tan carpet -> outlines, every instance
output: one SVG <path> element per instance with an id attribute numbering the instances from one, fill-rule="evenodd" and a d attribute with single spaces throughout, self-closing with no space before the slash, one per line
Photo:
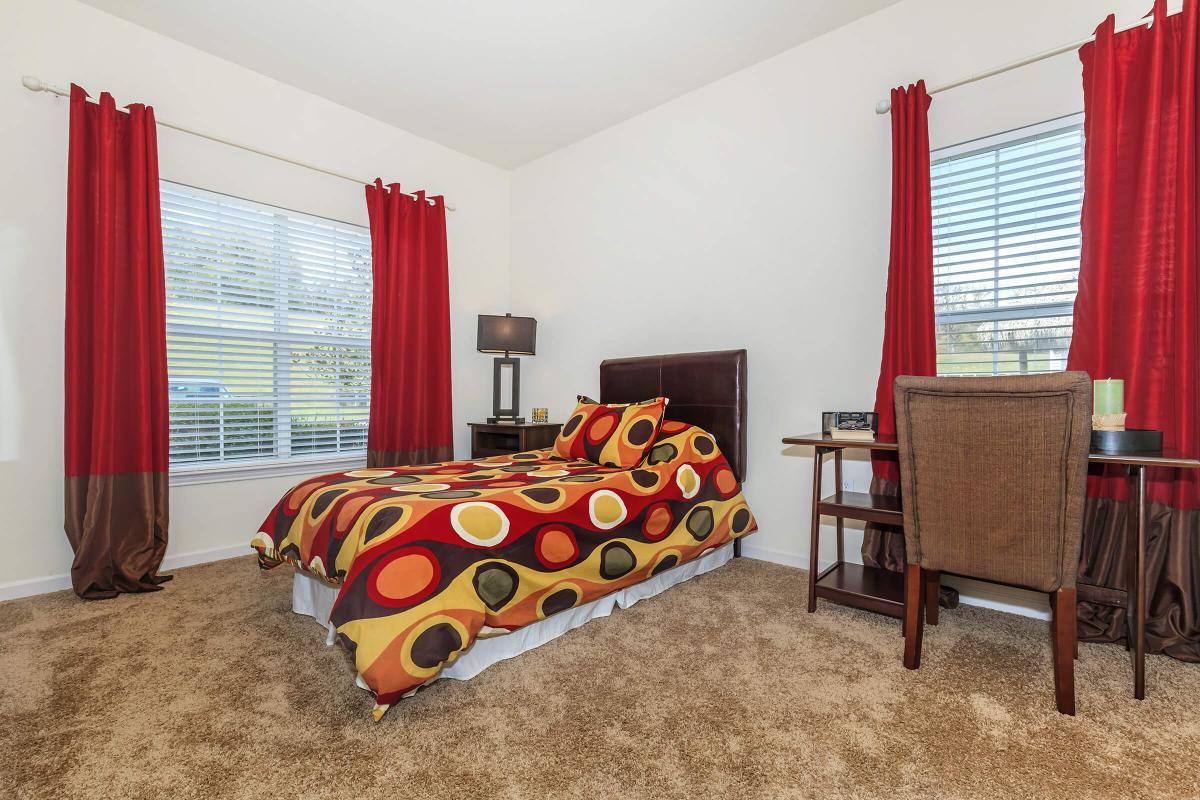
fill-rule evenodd
<path id="1" fill-rule="evenodd" d="M 314 621 L 290 613 L 290 572 L 260 573 L 250 557 L 179 571 L 163 593 L 86 603 L 65 592 L 0 605 L 0 796 L 20 798 L 281 797 L 376 798 L 669 798 L 680 797 L 1029 798 L 1200 797 L 1200 667 L 1151 656 L 1148 700 L 1133 701 L 1125 651 L 1117 646 L 1083 645 L 1078 666 L 1078 718 L 1061 717 L 1054 710 L 1046 623 L 969 608 L 943 614 L 942 625 L 927 631 L 924 665 L 916 674 L 903 670 L 898 622 L 823 603 L 815 616 L 803 613 L 805 573 L 745 558 L 484 672 L 472 682 L 443 681 L 394 707 L 379 725 L 370 722 L 371 697 L 355 686 L 342 648 L 327 648 Z"/>

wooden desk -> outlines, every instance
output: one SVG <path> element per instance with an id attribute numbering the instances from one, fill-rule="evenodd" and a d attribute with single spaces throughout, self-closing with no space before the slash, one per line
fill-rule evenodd
<path id="1" fill-rule="evenodd" d="M 872 441 L 833 440 L 826 434 L 814 433 L 782 438 L 783 444 L 815 448 L 811 525 L 808 612 L 815 612 L 817 597 L 902 619 L 904 604 L 904 580 L 901 574 L 844 561 L 844 519 L 854 519 L 904 528 L 901 498 L 842 491 L 842 457 L 844 450 L 898 451 L 896 439 L 879 437 Z M 1089 463 L 1120 465 L 1126 469 L 1129 490 L 1128 556 L 1134 583 L 1132 592 L 1082 584 L 1077 585 L 1078 600 L 1125 608 L 1127 616 L 1127 648 L 1132 651 L 1135 698 L 1145 698 L 1145 633 L 1147 606 L 1146 567 L 1146 467 L 1200 468 L 1200 460 L 1166 452 L 1127 454 L 1096 452 L 1089 453 Z M 837 518 L 837 561 L 818 575 L 818 548 L 821 515 Z M 835 493 L 822 497 L 823 456 L 834 453 Z M 937 623 L 937 599 L 926 603 L 927 623 Z"/>

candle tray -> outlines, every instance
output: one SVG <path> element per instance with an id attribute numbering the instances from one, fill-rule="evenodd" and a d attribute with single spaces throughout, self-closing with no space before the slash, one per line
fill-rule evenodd
<path id="1" fill-rule="evenodd" d="M 1094 430 L 1091 435 L 1091 450 L 1113 454 L 1159 452 L 1162 448 L 1162 431 L 1147 429 L 1127 429 L 1119 431 L 1112 431 Z"/>

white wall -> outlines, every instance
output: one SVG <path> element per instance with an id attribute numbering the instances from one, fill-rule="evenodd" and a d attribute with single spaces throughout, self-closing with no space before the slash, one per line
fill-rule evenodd
<path id="1" fill-rule="evenodd" d="M 605 357 L 743 347 L 749 349 L 749 463 L 746 493 L 762 529 L 747 542 L 748 551 L 785 562 L 806 563 L 812 451 L 782 447 L 781 437 L 816 430 L 822 410 L 871 408 L 880 360 L 890 214 L 890 125 L 872 110 L 893 86 L 924 79 L 932 86 L 1083 38 L 1112 10 L 1120 22 L 1142 16 L 1146 0 L 974 0 L 907 0 L 517 169 L 512 175 L 512 271 L 514 310 L 539 318 L 539 353 L 526 367 L 524 396 L 562 420 L 576 394 L 597 389 L 597 364 Z M 1083 110 L 1078 56 L 1070 54 L 934 97 L 930 113 L 932 147 L 940 147 Z M 870 471 L 863 462 L 847 468 L 852 482 L 863 487 Z M 821 557 L 833 559 L 832 537 L 827 535 Z"/>
<path id="2" fill-rule="evenodd" d="M 159 117 L 353 175 L 401 182 L 404 187 L 443 193 L 458 209 L 448 215 L 456 449 L 461 455 L 467 448 L 466 422 L 490 410 L 490 361 L 474 351 L 475 315 L 508 310 L 509 173 L 70 0 L 0 0 L 0 145 L 3 189 L 0 193 L 0 552 L 4 552 L 0 596 L 67 585 L 59 578 L 69 570 L 71 555 L 62 527 L 62 429 L 65 200 L 68 102 L 22 89 L 19 76 L 28 73 L 64 87 L 74 80 L 94 95 L 110 90 L 120 104 L 138 101 L 154 105 Z M 160 170 L 164 178 L 364 225 L 368 222 L 361 186 L 160 128 Z M 214 551 L 247 552 L 249 538 L 283 491 L 297 479 L 288 477 L 172 488 L 169 563 L 178 564 Z"/>
<path id="3" fill-rule="evenodd" d="M 0 146 L 4 151 L 0 213 L 0 545 L 6 555 L 0 593 L 51 585 L 38 580 L 67 572 L 71 555 L 61 528 L 63 259 L 68 104 L 20 88 L 21 73 L 155 105 L 158 116 L 370 179 L 376 175 L 444 193 L 460 209 L 449 216 L 457 452 L 466 452 L 465 421 L 489 410 L 490 363 L 473 350 L 474 314 L 511 309 L 540 319 L 539 354 L 524 364 L 523 406 L 546 405 L 562 420 L 576 393 L 596 391 L 598 362 L 604 357 L 734 347 L 750 349 L 750 460 L 747 493 L 763 528 L 748 545 L 757 554 L 797 564 L 806 557 L 811 454 L 782 447 L 781 436 L 815 429 L 820 410 L 870 407 L 878 368 L 887 257 L 890 163 L 889 122 L 871 109 L 890 87 L 923 77 L 932 85 L 1083 37 L 1111 10 L 1123 21 L 1141 15 L 1149 3 L 1135 0 L 908 0 L 508 173 L 69 0 L 0 0 Z M 160 169 L 166 178 L 349 221 L 367 222 L 360 187 L 165 130 L 160 137 Z M 931 113 L 933 146 L 942 146 L 1082 110 L 1078 60 L 1068 55 L 935 97 Z M 181 487 L 172 490 L 171 563 L 223 548 L 239 550 L 291 478 Z M 864 485 L 869 471 L 860 463 L 847 470 L 852 483 Z"/>

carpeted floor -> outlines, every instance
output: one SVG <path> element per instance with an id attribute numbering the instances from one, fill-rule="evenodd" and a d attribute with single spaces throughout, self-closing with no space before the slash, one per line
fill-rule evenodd
<path id="1" fill-rule="evenodd" d="M 1077 677 L 1079 717 L 1061 717 L 1054 710 L 1047 624 L 970 607 L 943 614 L 941 626 L 927 629 L 923 667 L 914 674 L 902 669 L 898 622 L 823 603 L 815 615 L 804 614 L 805 573 L 745 558 L 497 666 L 468 683 L 444 681 L 393 707 L 380 725 L 370 721 L 371 697 L 355 686 L 342 648 L 327 648 L 314 621 L 290 613 L 290 572 L 259 573 L 251 557 L 179 571 L 163 593 L 86 604 L 67 592 L 0 604 L 0 796 L 19 798 L 527 798 L 1000 798 L 1200 798 L 1200 667 L 1151 656 L 1148 699 L 1133 701 L 1126 652 L 1118 646 L 1082 645 Z"/>

